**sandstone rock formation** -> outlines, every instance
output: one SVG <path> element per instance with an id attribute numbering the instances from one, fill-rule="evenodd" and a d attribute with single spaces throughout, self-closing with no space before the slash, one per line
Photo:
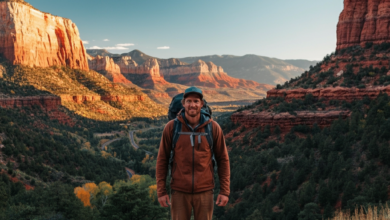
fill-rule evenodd
<path id="1" fill-rule="evenodd" d="M 246 80 L 234 78 L 227 75 L 220 66 L 217 66 L 211 62 L 205 62 L 201 60 L 200 60 L 189 65 L 181 65 L 169 67 L 164 68 L 160 70 L 165 79 L 170 82 L 182 84 L 190 86 L 202 86 L 214 88 L 219 88 L 223 87 L 234 88 L 240 87 L 253 88 L 260 86 L 261 84 L 251 80 Z"/>
<path id="2" fill-rule="evenodd" d="M 115 63 L 119 66 L 121 74 L 122 73 L 131 73 L 135 72 L 135 68 L 139 65 L 129 56 L 123 56 L 119 57 L 114 57 L 113 59 Z"/>
<path id="3" fill-rule="evenodd" d="M 103 96 L 102 95 L 101 100 L 106 101 L 125 102 L 136 102 L 145 101 L 145 96 L 143 95 L 106 95 L 108 96 Z"/>
<path id="4" fill-rule="evenodd" d="M 78 69 L 88 70 L 88 63 L 85 50 L 82 42 L 80 38 L 78 29 L 74 23 L 70 20 L 39 11 L 26 4 L 15 2 L 3 2 L 0 2 L 0 53 L 13 64 L 18 64 L 41 67 L 47 67 L 55 65 L 62 66 L 67 66 Z"/>
<path id="5" fill-rule="evenodd" d="M 61 111 L 59 109 L 61 105 L 61 98 L 57 96 L 30 96 L 26 97 L 14 97 L 0 98 L 0 108 L 18 108 L 29 107 L 29 108 L 37 106 L 41 108 L 48 115 L 51 120 L 57 119 L 60 123 L 70 125 L 68 126 L 73 126 L 74 122 L 68 115 Z"/>
<path id="6" fill-rule="evenodd" d="M 117 60 L 117 64 L 119 64 L 123 75 L 132 82 L 137 85 L 144 88 L 152 88 L 156 85 L 165 85 L 169 83 L 160 75 L 160 68 L 158 62 L 156 58 L 151 58 L 147 60 L 141 65 L 137 65 L 137 63 L 127 57 L 123 57 L 119 60 Z"/>
<path id="7" fill-rule="evenodd" d="M 249 111 L 243 111 L 241 112 L 234 113 L 231 117 L 232 122 L 237 123 L 241 123 L 247 128 L 263 127 L 268 125 L 272 128 L 279 126 L 282 131 L 287 132 L 291 130 L 294 126 L 301 125 L 313 126 L 316 123 L 319 127 L 324 128 L 322 127 L 330 126 L 332 122 L 340 117 L 345 118 L 349 117 L 351 113 L 350 111 L 318 111 L 314 112 L 310 111 L 296 111 L 296 115 L 292 115 L 286 112 L 284 113 L 274 113 L 265 111 L 261 112 L 253 113 Z"/>
<path id="8" fill-rule="evenodd" d="M 364 97 L 368 97 L 372 99 L 376 98 L 380 93 L 386 93 L 390 96 L 390 85 L 386 86 L 379 86 L 361 89 L 356 88 L 336 87 L 335 88 L 331 87 L 322 89 L 304 89 L 302 88 L 289 90 L 283 89 L 278 90 L 276 89 L 269 90 L 267 93 L 267 98 L 274 97 L 282 97 L 286 101 L 290 101 L 293 99 L 304 99 L 307 94 L 312 94 L 314 98 L 318 99 L 322 99 L 325 101 L 334 100 L 347 101 L 360 100 L 364 98 Z"/>
<path id="9" fill-rule="evenodd" d="M 63 103 L 68 102 L 72 102 L 80 104 L 86 102 L 91 102 L 104 101 L 109 102 L 107 101 L 126 102 L 133 102 L 144 101 L 146 96 L 142 95 L 102 95 L 104 96 L 96 95 L 60 95 L 61 101 Z"/>
<path id="10" fill-rule="evenodd" d="M 121 68 L 115 63 L 113 59 L 107 56 L 99 56 L 99 55 L 96 57 L 89 57 L 88 60 L 89 65 L 90 69 L 94 70 L 104 75 L 106 78 L 115 83 L 120 83 L 131 84 L 131 82 L 124 77 L 121 73 Z"/>
<path id="11" fill-rule="evenodd" d="M 44 107 L 44 109 L 49 110 L 57 109 L 61 104 L 61 101 L 60 97 L 54 96 L 29 96 L 27 97 L 16 97 L 0 98 L 0 107 L 5 108 L 14 108 L 31 107 L 35 105 L 38 106 Z"/>
<path id="12" fill-rule="evenodd" d="M 359 45 L 364 46 L 366 42 L 370 42 L 377 44 L 390 41 L 390 1 L 388 0 L 344 0 L 344 10 L 340 13 L 339 22 L 337 26 L 337 50 L 352 46 Z"/>
<path id="13" fill-rule="evenodd" d="M 188 63 L 183 62 L 178 59 L 174 58 L 169 58 L 171 59 L 160 59 L 158 60 L 160 68 L 160 69 L 163 68 L 171 68 L 175 66 L 189 65 L 188 64 Z"/>
<path id="14" fill-rule="evenodd" d="M 80 104 L 84 102 L 90 102 L 99 101 L 101 100 L 101 96 L 97 95 L 68 95 L 63 94 L 65 95 L 60 95 L 61 101 L 62 103 L 69 102 L 74 102 Z"/>

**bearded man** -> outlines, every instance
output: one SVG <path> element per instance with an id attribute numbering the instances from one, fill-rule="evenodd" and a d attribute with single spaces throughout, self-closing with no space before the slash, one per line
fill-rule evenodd
<path id="1" fill-rule="evenodd" d="M 204 105 L 203 95 L 201 90 L 195 87 L 191 87 L 185 90 L 182 102 L 184 110 L 179 113 L 176 119 L 169 121 L 165 127 L 162 136 L 157 159 L 156 173 L 158 201 L 162 207 L 167 207 L 171 204 L 171 210 L 172 220 L 190 220 L 192 209 L 193 211 L 195 220 L 211 220 L 213 215 L 214 201 L 214 168 L 213 161 L 214 157 L 217 164 L 220 183 L 220 190 L 217 198 L 216 205 L 221 206 L 225 206 L 229 200 L 230 188 L 230 171 L 229 158 L 222 130 L 217 122 L 213 121 L 209 114 L 203 114 L 201 110 Z M 171 159 L 171 179 L 170 183 L 171 191 L 171 197 L 170 199 L 166 189 L 166 179 Z M 175 132 L 179 134 L 177 141 L 173 145 Z M 175 131 L 176 124 L 180 124 L 181 128 L 179 132 Z M 205 133 L 208 130 L 211 134 Z M 207 134 L 211 140 L 208 140 Z M 207 125 L 210 129 L 206 129 Z"/>

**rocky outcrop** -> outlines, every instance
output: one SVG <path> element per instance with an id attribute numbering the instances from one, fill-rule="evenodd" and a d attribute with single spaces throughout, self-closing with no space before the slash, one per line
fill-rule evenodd
<path id="1" fill-rule="evenodd" d="M 246 80 L 234 78 L 227 75 L 220 66 L 217 66 L 211 62 L 206 62 L 199 60 L 189 65 L 182 65 L 174 66 L 170 68 L 163 68 L 160 70 L 165 79 L 170 82 L 182 84 L 190 86 L 202 86 L 214 88 L 221 88 L 225 87 L 230 88 L 244 87 L 249 88 L 254 88 L 260 86 L 260 84 L 254 81 L 250 80 Z"/>
<path id="2" fill-rule="evenodd" d="M 120 56 L 122 57 L 117 57 L 113 58 L 114 62 L 119 66 L 120 70 L 120 72 L 125 74 L 137 72 L 136 71 L 135 69 L 139 66 L 138 65 L 134 60 L 132 60 L 130 56 Z"/>
<path id="3" fill-rule="evenodd" d="M 366 42 L 372 42 L 376 44 L 390 41 L 390 0 L 344 0 L 344 10 L 340 13 L 339 22 L 337 26 L 337 50 L 338 50 L 352 46 L 359 45 L 364 46 Z"/>
<path id="4" fill-rule="evenodd" d="M 60 123 L 70 125 L 68 126 L 73 126 L 74 122 L 68 115 L 58 109 L 61 105 L 61 98 L 57 96 L 29 96 L 27 97 L 14 97 L 0 98 L 0 108 L 23 108 L 27 107 L 29 108 L 40 107 L 48 115 L 51 120 L 58 120 Z"/>
<path id="5" fill-rule="evenodd" d="M 141 65 L 136 65 L 136 61 L 129 61 L 132 59 L 127 58 L 123 58 L 117 62 L 121 66 L 122 74 L 128 79 L 135 84 L 141 87 L 146 88 L 152 88 L 156 85 L 165 85 L 169 83 L 160 75 L 160 69 L 157 58 L 151 58 L 147 60 Z"/>
<path id="6" fill-rule="evenodd" d="M 115 83 L 120 83 L 131 84 L 131 82 L 124 77 L 121 73 L 121 68 L 115 63 L 113 59 L 107 56 L 99 56 L 99 55 L 95 57 L 89 57 L 88 61 L 90 69 L 94 70 L 104 75 L 106 78 Z"/>
<path id="7" fill-rule="evenodd" d="M 26 4 L 15 2 L 2 1 L 0 4 L 0 53 L 13 64 L 20 64 L 29 66 L 46 67 L 55 65 L 60 66 L 66 66 L 78 69 L 88 70 L 88 63 L 85 50 L 82 42 L 80 38 L 78 29 L 74 23 L 70 20 L 39 11 Z"/>
<path id="8" fill-rule="evenodd" d="M 349 117 L 351 113 L 350 111 L 296 111 L 296 116 L 289 113 L 274 113 L 265 111 L 261 112 L 253 113 L 249 111 L 243 111 L 241 112 L 234 113 L 231 117 L 232 122 L 237 123 L 243 124 L 246 128 L 250 128 L 263 127 L 268 125 L 272 128 L 279 126 L 282 131 L 287 132 L 291 130 L 294 126 L 301 125 L 313 126 L 315 124 L 322 128 L 325 127 L 330 126 L 334 120 L 336 120 L 341 117 L 342 119 Z"/>
<path id="9" fill-rule="evenodd" d="M 61 101 L 60 97 L 54 96 L 30 96 L 26 97 L 14 97 L 0 98 L 0 107 L 5 108 L 18 108 L 29 107 L 38 106 L 42 107 L 47 110 L 51 110 L 56 109 L 61 105 Z"/>
<path id="10" fill-rule="evenodd" d="M 346 101 L 360 100 L 366 97 L 373 99 L 377 97 L 381 93 L 386 93 L 390 96 L 390 85 L 386 86 L 379 86 L 361 89 L 355 88 L 340 87 L 319 89 L 304 89 L 302 88 L 289 90 L 281 89 L 272 89 L 267 92 L 267 98 L 276 97 L 282 97 L 286 101 L 290 101 L 293 99 L 304 99 L 307 94 L 312 94 L 314 98 L 318 99 L 322 99 L 325 101 L 335 100 Z"/>
<path id="11" fill-rule="evenodd" d="M 145 96 L 143 95 L 110 95 L 106 96 L 102 96 L 101 99 L 101 100 L 106 101 L 125 102 L 134 102 L 145 101 Z"/>
<path id="12" fill-rule="evenodd" d="M 188 63 L 183 62 L 178 59 L 174 58 L 169 58 L 171 59 L 160 59 L 158 60 L 160 68 L 173 68 L 171 67 L 177 66 L 188 65 Z"/>
<path id="13" fill-rule="evenodd" d="M 90 102 L 99 101 L 101 100 L 101 96 L 97 95 L 60 95 L 60 96 L 62 103 L 67 102 L 74 102 L 80 104 L 86 102 Z"/>

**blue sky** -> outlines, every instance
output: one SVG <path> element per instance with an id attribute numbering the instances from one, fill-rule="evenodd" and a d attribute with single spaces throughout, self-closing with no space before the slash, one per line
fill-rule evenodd
<path id="1" fill-rule="evenodd" d="M 336 47 L 336 27 L 339 15 L 343 8 L 343 0 L 240 0 L 199 0 L 195 1 L 185 0 L 85 0 L 25 0 L 39 10 L 70 19 L 77 24 L 82 39 L 89 42 L 84 47 L 89 48 L 95 47 L 107 48 L 114 53 L 122 53 L 137 49 L 156 57 L 162 58 L 210 55 L 216 54 L 221 55 L 227 54 L 236 55 L 254 54 L 283 59 L 298 59 L 321 60 L 325 55 L 334 51 Z"/>

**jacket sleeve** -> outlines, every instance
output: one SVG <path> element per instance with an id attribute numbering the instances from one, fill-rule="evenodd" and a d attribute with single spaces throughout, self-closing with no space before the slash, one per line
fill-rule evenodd
<path id="1" fill-rule="evenodd" d="M 213 121 L 213 138 L 214 152 L 217 163 L 218 169 L 218 174 L 220 182 L 220 194 L 227 196 L 229 196 L 230 192 L 230 166 L 228 153 L 223 132 L 221 128 L 218 123 Z"/>
<path id="2" fill-rule="evenodd" d="M 168 171 L 168 166 L 172 143 L 173 121 L 173 120 L 169 122 L 168 122 L 163 131 L 162 137 L 160 143 L 156 166 L 156 174 L 157 190 L 157 194 L 158 198 L 168 194 L 166 188 L 166 179 Z"/>

